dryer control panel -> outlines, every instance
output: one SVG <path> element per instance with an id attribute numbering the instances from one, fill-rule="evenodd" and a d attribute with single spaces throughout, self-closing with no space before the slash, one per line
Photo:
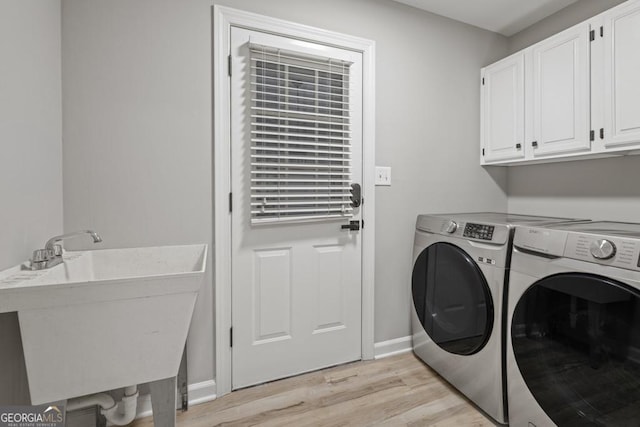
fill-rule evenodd
<path id="1" fill-rule="evenodd" d="M 476 239 L 492 241 L 495 226 L 483 224 L 467 223 L 464 229 L 463 237 L 467 237 Z"/>

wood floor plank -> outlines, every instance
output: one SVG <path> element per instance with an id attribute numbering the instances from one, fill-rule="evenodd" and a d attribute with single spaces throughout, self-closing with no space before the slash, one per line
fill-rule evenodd
<path id="1" fill-rule="evenodd" d="M 256 426 L 268 427 L 293 426 L 297 427 L 332 426 L 427 426 L 442 427 L 465 426 L 487 427 L 496 425 L 479 411 L 463 396 L 411 353 L 373 361 L 355 362 L 236 391 L 208 403 L 193 406 L 186 412 L 177 414 L 177 425 L 181 427 L 201 427 L 228 426 L 233 427 Z M 134 421 L 132 427 L 153 427 L 153 421 L 151 417 Z"/>

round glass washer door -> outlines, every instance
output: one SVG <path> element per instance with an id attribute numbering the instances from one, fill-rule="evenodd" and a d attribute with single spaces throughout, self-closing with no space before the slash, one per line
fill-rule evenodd
<path id="1" fill-rule="evenodd" d="M 438 242 L 424 249 L 417 258 L 414 264 L 412 276 L 412 295 L 414 307 L 421 324 L 428 335 L 440 348 L 452 354 L 469 355 L 479 352 L 484 346 L 490 337 L 493 325 L 494 309 L 492 298 L 485 277 L 477 264 L 464 250 L 450 243 Z"/>
<path id="2" fill-rule="evenodd" d="M 533 284 L 521 297 L 514 310 L 511 332 L 512 346 L 518 369 L 531 394 L 550 419 L 559 426 L 579 427 L 588 426 L 640 426 L 640 290 L 607 277 L 580 273 L 565 273 L 547 277 Z"/>

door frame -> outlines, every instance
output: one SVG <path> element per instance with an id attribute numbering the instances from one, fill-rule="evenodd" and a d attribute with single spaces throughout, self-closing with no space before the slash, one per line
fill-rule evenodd
<path id="1" fill-rule="evenodd" d="M 214 369 L 217 397 L 230 393 L 232 387 L 231 376 L 232 353 L 230 345 L 232 276 L 231 271 L 231 214 L 229 208 L 229 196 L 231 189 L 230 79 L 227 68 L 230 42 L 231 27 L 239 27 L 360 52 L 363 56 L 363 115 L 362 125 L 363 129 L 362 190 L 363 197 L 362 217 L 366 224 L 361 230 L 362 242 L 362 310 L 361 355 L 363 360 L 374 359 L 374 301 L 375 221 L 375 47 L 374 41 L 217 5 L 213 5 L 213 139 L 214 237 L 214 290 L 215 326 L 214 331 L 215 353 Z"/>

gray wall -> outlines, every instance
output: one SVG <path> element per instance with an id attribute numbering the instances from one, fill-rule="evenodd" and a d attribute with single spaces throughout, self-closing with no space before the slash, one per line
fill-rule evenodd
<path id="1" fill-rule="evenodd" d="M 637 183 L 640 169 L 640 156 L 629 157 L 510 167 L 508 173 L 508 208 L 510 212 L 525 212 L 586 218 L 640 222 L 640 187 Z M 513 36 L 509 40 L 510 51 L 515 52 L 567 28 L 594 16 L 622 2 L 621 0 L 581 0 Z"/>
<path id="2" fill-rule="evenodd" d="M 33 249 L 43 246 L 49 237 L 62 232 L 62 160 L 61 119 L 60 2 L 56 0 L 1 0 L 0 5 L 0 126 L 0 229 L 0 270 L 11 267 L 29 258 Z M 0 314 L 0 402 L 4 404 L 28 402 L 26 384 L 16 313 Z"/>
<path id="3" fill-rule="evenodd" d="M 625 1 L 626 0 L 580 0 L 514 35 L 509 38 L 509 51 L 512 53 L 522 49 L 553 35 L 563 30 L 588 19 Z"/>
<path id="4" fill-rule="evenodd" d="M 102 248 L 202 243 L 212 244 L 212 177 L 211 18 L 210 3 L 201 1 L 115 0 L 62 0 L 62 16 L 64 183 L 65 231 L 91 228 L 99 232 L 103 239 Z M 200 291 L 190 332 L 188 355 L 190 382 L 195 383 L 213 378 L 213 351 L 212 268 L 210 255 L 204 285 Z M 89 244 L 77 241 L 76 247 Z"/>
<path id="5" fill-rule="evenodd" d="M 211 241 L 212 227 L 212 84 L 211 0 L 63 0 L 63 45 L 65 230 L 92 226 L 102 233 L 106 246 L 130 246 Z M 220 4 L 376 40 L 377 46 L 376 164 L 393 166 L 393 186 L 377 188 L 376 219 L 376 342 L 409 335 L 409 282 L 414 221 L 417 213 L 506 208 L 505 169 L 487 170 L 479 166 L 479 68 L 507 54 L 507 41 L 504 37 L 386 0 L 220 0 Z M 209 274 L 194 316 L 189 345 L 189 363 L 191 383 L 213 378 L 213 313 L 212 280 Z"/>
<path id="6" fill-rule="evenodd" d="M 0 4 L 0 74 L 2 80 L 0 87 L 0 195 L 2 202 L 0 212 L 0 270 L 8 268 L 30 257 L 32 250 L 43 246 L 49 237 L 62 231 L 62 169 L 60 23 L 60 1 L 20 0 L 3 0 Z"/>

